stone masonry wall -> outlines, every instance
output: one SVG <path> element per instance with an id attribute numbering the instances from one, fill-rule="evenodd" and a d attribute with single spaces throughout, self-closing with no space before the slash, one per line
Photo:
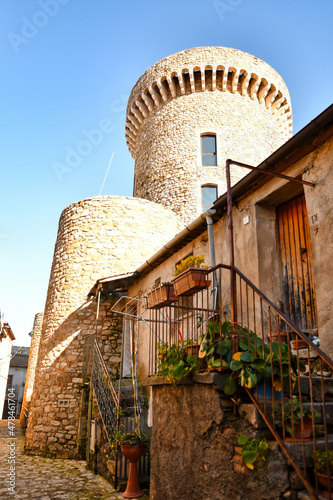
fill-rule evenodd
<path id="1" fill-rule="evenodd" d="M 291 135 L 292 120 L 289 93 L 281 77 L 267 64 L 251 55 L 237 50 L 220 47 L 201 47 L 174 54 L 160 61 L 147 70 L 134 86 L 128 102 L 126 131 L 127 143 L 135 162 L 135 173 L 134 192 L 136 196 L 160 203 L 174 211 L 188 223 L 201 213 L 201 186 L 207 184 L 218 184 L 218 196 L 226 192 L 225 161 L 229 158 L 256 166 L 285 142 Z M 201 133 L 215 133 L 217 140 L 217 167 L 201 167 L 200 137 Z M 248 170 L 232 167 L 232 184 L 247 174 Z"/>
<path id="2" fill-rule="evenodd" d="M 43 319 L 43 313 L 36 313 L 34 320 L 33 328 L 30 334 L 31 336 L 31 343 L 29 353 L 29 359 L 26 379 L 23 398 L 20 419 L 24 426 L 25 425 L 26 419 L 26 410 L 28 409 L 30 401 L 32 396 L 36 372 L 36 368 L 40 343 L 42 329 Z"/>
<path id="3" fill-rule="evenodd" d="M 34 396 L 31 403 L 26 439 L 26 453 L 63 458 L 79 458 L 80 443 L 78 437 L 83 384 L 82 374 L 84 347 L 87 336 L 96 332 L 96 316 L 97 304 L 93 301 L 89 301 L 69 316 L 57 329 L 54 336 L 49 343 L 49 352 L 38 360 L 37 375 L 34 388 Z M 111 311 L 112 303 L 100 304 L 99 319 L 97 329 L 97 338 L 106 364 L 112 377 L 116 377 L 119 371 L 121 357 L 122 317 Z"/>
<path id="4" fill-rule="evenodd" d="M 86 301 L 86 296 L 98 278 L 133 271 L 158 249 L 175 235 L 183 227 L 180 219 L 163 207 L 145 200 L 113 196 L 102 196 L 81 201 L 68 206 L 61 215 L 46 303 L 34 388 L 27 429 L 27 451 L 73 457 L 77 456 L 77 434 L 81 393 L 83 344 L 86 336 L 95 332 L 96 304 Z M 119 367 L 121 346 L 121 327 L 118 315 L 115 320 L 112 313 L 103 310 L 100 318 L 106 323 L 103 327 L 103 352 L 106 360 L 110 360 L 111 371 L 115 375 Z"/>

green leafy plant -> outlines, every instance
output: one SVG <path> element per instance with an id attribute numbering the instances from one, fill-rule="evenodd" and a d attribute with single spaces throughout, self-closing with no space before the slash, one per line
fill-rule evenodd
<path id="1" fill-rule="evenodd" d="M 232 334 L 237 334 L 238 338 L 238 345 L 239 351 L 233 355 L 230 364 L 230 368 L 234 373 L 224 382 L 224 392 L 228 395 L 232 395 L 236 390 L 238 385 L 249 388 L 255 387 L 261 377 L 267 377 L 269 374 L 266 368 L 267 364 L 266 359 L 259 355 L 262 351 L 262 340 L 254 334 L 254 332 L 240 325 L 232 325 Z"/>
<path id="2" fill-rule="evenodd" d="M 292 436 L 293 429 L 292 424 L 292 420 L 294 425 L 300 424 L 302 419 L 312 419 L 312 411 L 310 405 L 301 404 L 297 397 L 293 397 L 293 398 L 285 402 L 282 408 L 282 404 L 274 404 L 274 412 L 272 412 L 272 418 L 274 414 L 274 419 L 275 423 L 278 427 L 282 427 L 284 421 L 287 432 Z M 318 411 L 314 410 L 313 413 L 313 418 L 318 418 L 322 415 Z"/>
<path id="3" fill-rule="evenodd" d="M 248 439 L 246 435 L 241 435 L 238 439 L 238 443 L 242 448 L 240 453 L 243 458 L 244 463 L 249 469 L 253 469 L 260 466 L 265 462 L 267 455 L 269 451 L 269 446 L 265 439 Z"/>
<path id="4" fill-rule="evenodd" d="M 202 352 L 206 358 L 208 369 L 215 369 L 228 368 L 231 357 L 232 347 L 231 331 L 230 327 L 231 323 L 229 321 L 225 321 L 221 324 L 218 320 L 213 322 L 208 322 L 206 333 L 201 337 Z"/>
<path id="5" fill-rule="evenodd" d="M 327 475 L 327 465 L 329 465 L 329 469 L 331 476 L 333 472 L 333 449 L 329 450 L 327 454 L 326 450 L 322 450 L 324 451 L 317 450 L 316 453 L 316 472 Z M 312 455 L 312 458 L 314 458 L 314 455 Z"/>
<path id="6" fill-rule="evenodd" d="M 156 376 L 165 376 L 168 381 L 174 385 L 180 382 L 188 374 L 199 371 L 200 363 L 198 357 L 190 354 L 187 350 L 188 343 L 186 341 L 182 341 L 176 344 L 169 345 L 165 343 L 158 344 L 157 349 L 160 362 Z"/>
<path id="7" fill-rule="evenodd" d="M 204 263 L 205 259 L 204 255 L 195 256 L 191 255 L 186 258 L 182 260 L 181 261 L 176 267 L 175 271 L 172 275 L 177 276 L 187 269 L 195 267 L 198 268 L 205 268 L 209 267 L 201 265 Z"/>
<path id="8" fill-rule="evenodd" d="M 273 387 L 277 392 L 283 389 L 294 389 L 296 384 L 298 369 L 302 372 L 306 372 L 306 367 L 302 360 L 297 360 L 297 356 L 290 353 L 288 345 L 282 342 L 274 341 L 270 344 L 266 344 L 250 330 L 249 332 L 246 328 L 238 329 L 239 351 L 234 354 L 230 366 L 235 375 L 228 378 L 224 385 L 224 390 L 228 395 L 232 395 L 235 391 L 237 387 L 237 381 L 240 386 L 248 388 L 254 388 L 262 379 L 271 379 Z"/>

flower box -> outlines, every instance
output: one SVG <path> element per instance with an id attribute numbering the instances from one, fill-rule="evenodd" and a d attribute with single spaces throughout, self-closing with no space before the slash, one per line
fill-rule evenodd
<path id="1" fill-rule="evenodd" d="M 305 349 L 309 346 L 310 347 L 308 343 L 304 340 L 300 338 L 295 339 L 297 340 L 291 340 L 291 346 L 293 350 Z"/>
<path id="2" fill-rule="evenodd" d="M 285 344 L 287 341 L 287 333 L 283 332 L 271 332 L 269 333 L 268 334 L 268 339 L 272 341 L 284 342 Z"/>
<path id="3" fill-rule="evenodd" d="M 175 293 L 173 283 L 163 283 L 163 284 L 152 290 L 148 294 L 148 308 L 155 309 L 169 305 L 174 302 L 180 300 Z"/>
<path id="4" fill-rule="evenodd" d="M 174 278 L 172 281 L 177 296 L 187 296 L 192 295 L 196 292 L 202 289 L 208 288 L 212 282 L 206 278 L 209 270 L 200 268 L 189 268 Z"/>

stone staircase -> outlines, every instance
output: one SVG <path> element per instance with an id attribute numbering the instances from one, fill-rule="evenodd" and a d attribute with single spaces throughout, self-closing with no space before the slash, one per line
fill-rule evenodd
<path id="1" fill-rule="evenodd" d="M 287 451 L 294 461 L 298 466 L 310 484 L 315 488 L 315 476 L 313 471 L 314 465 L 313 455 L 315 446 L 316 450 L 324 451 L 328 446 L 328 449 L 333 449 L 333 377 L 328 377 L 323 379 L 323 386 L 325 398 L 325 419 L 324 418 L 324 405 L 322 401 L 322 389 L 320 377 L 311 377 L 312 384 L 313 408 L 320 413 L 320 417 L 315 419 L 315 432 L 316 436 L 315 440 L 311 437 L 309 441 L 299 442 L 292 442 L 284 441 L 284 445 Z M 252 402 L 241 404 L 238 409 L 240 415 L 244 418 L 255 428 L 262 431 L 265 435 L 271 446 L 275 446 L 275 442 L 259 412 Z M 307 490 L 304 489 L 304 484 L 293 467 L 289 466 L 289 475 L 291 486 L 297 493 L 297 500 L 310 499 L 311 497 Z M 301 376 L 300 390 L 304 406 L 311 407 L 311 403 L 306 401 L 309 397 L 309 377 L 305 376 Z M 266 415 L 271 413 L 272 409 L 272 404 L 267 401 L 266 408 Z M 317 498 L 321 500 L 325 497 L 319 494 Z M 326 436 L 325 433 L 325 420 L 326 418 Z M 299 396 L 299 391 L 297 391 L 296 396 Z M 331 496 L 333 499 L 333 490 Z"/>

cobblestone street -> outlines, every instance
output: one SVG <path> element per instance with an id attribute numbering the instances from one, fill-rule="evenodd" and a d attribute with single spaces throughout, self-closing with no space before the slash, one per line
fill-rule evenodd
<path id="1" fill-rule="evenodd" d="M 14 436 L 10 435 L 10 431 L 7 420 L 0 420 L 0 500 L 13 499 L 21 500 L 28 499 L 51 500 L 55 499 L 72 500 L 113 500 L 122 498 L 120 492 L 116 492 L 110 484 L 100 476 L 96 476 L 86 468 L 86 461 L 52 459 L 23 455 L 24 440 L 19 421 L 15 421 Z M 8 490 L 10 486 L 14 486 L 14 491 Z"/>

